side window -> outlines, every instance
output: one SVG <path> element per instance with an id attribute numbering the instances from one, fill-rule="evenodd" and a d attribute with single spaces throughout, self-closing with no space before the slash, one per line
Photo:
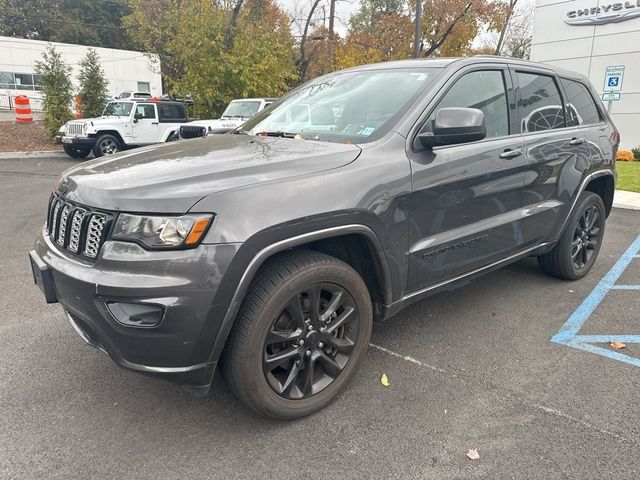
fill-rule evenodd
<path id="1" fill-rule="evenodd" d="M 567 97 L 566 110 L 568 126 L 576 126 L 586 124 L 595 124 L 601 121 L 600 115 L 592 97 L 586 86 L 578 82 L 565 79 L 561 79 Z"/>
<path id="2" fill-rule="evenodd" d="M 519 87 L 520 97 L 518 101 L 518 106 L 521 113 L 521 133 L 534 132 L 565 127 L 565 116 L 560 94 L 554 78 L 550 76 L 523 72 L 516 72 Z"/>
<path id="3" fill-rule="evenodd" d="M 430 117 L 427 128 L 432 127 L 437 111 L 442 108 L 452 107 L 475 108 L 483 111 L 487 130 L 487 138 L 509 135 L 509 120 L 507 99 L 504 78 L 501 70 L 487 70 L 470 72 L 459 79 L 449 90 L 442 99 Z"/>
<path id="4" fill-rule="evenodd" d="M 136 107 L 136 113 L 142 115 L 142 119 L 154 119 L 156 118 L 155 109 L 153 104 L 138 104 Z"/>
<path id="5" fill-rule="evenodd" d="M 166 104 L 158 103 L 158 109 L 159 117 L 161 122 L 182 121 L 185 117 L 185 113 L 183 107 L 179 105 L 175 104 Z"/>

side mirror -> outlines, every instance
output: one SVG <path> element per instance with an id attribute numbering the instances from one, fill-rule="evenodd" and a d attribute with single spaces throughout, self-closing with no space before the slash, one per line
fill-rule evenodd
<path id="1" fill-rule="evenodd" d="M 432 131 L 423 132 L 417 135 L 423 147 L 428 148 L 441 145 L 449 145 L 472 142 L 484 139 L 486 136 L 486 128 L 484 115 L 481 110 L 472 108 L 450 108 L 443 108 L 437 111 L 433 124 Z"/>
<path id="2" fill-rule="evenodd" d="M 139 113 L 135 113 L 134 116 L 134 120 L 139 120 L 143 118 L 143 114 Z"/>

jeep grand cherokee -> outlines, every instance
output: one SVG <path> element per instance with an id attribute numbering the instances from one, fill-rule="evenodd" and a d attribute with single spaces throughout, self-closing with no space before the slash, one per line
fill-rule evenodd
<path id="1" fill-rule="evenodd" d="M 195 392 L 206 393 L 219 362 L 237 396 L 260 414 L 281 419 L 300 418 L 328 405 L 354 376 L 367 351 L 373 320 L 387 319 L 412 302 L 527 256 L 536 256 L 544 273 L 572 281 L 587 275 L 599 252 L 614 193 L 614 161 L 620 137 L 587 80 L 580 75 L 543 65 L 501 58 L 476 57 L 464 59 L 411 60 L 364 66 L 331 74 L 305 83 L 231 133 L 146 148 L 79 165 L 63 173 L 50 198 L 46 223 L 30 256 L 35 278 L 47 301 L 60 303 L 76 332 L 123 367 L 170 379 Z"/>

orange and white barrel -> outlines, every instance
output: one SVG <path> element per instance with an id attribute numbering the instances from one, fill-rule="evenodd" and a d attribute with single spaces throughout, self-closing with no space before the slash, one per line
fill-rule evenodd
<path id="1" fill-rule="evenodd" d="M 29 123 L 33 122 L 33 118 L 29 98 L 26 96 L 22 95 L 15 98 L 16 122 L 19 123 Z"/>
<path id="2" fill-rule="evenodd" d="M 75 98 L 74 96 L 74 111 L 76 119 L 82 119 L 83 117 L 81 110 L 80 100 L 80 96 L 76 96 Z"/>

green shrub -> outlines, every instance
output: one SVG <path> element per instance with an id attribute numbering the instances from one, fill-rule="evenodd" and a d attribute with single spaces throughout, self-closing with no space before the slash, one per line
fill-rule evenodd
<path id="1" fill-rule="evenodd" d="M 95 49 L 89 48 L 87 53 L 80 63 L 81 68 L 78 76 L 79 84 L 79 90 L 78 94 L 81 113 L 85 118 L 96 117 L 100 116 L 109 97 L 107 88 L 108 84 L 101 66 L 100 59 Z"/>
<path id="2" fill-rule="evenodd" d="M 42 53 L 42 61 L 35 62 L 35 71 L 39 75 L 43 93 L 43 122 L 46 131 L 51 138 L 55 137 L 60 127 L 73 118 L 70 108 L 72 100 L 72 85 L 69 73 L 71 68 L 63 62 L 62 56 L 53 46 L 49 46 L 46 51 Z"/>
<path id="3" fill-rule="evenodd" d="M 632 148 L 631 151 L 633 153 L 634 159 L 636 162 L 640 162 L 640 147 L 634 147 L 636 148 Z"/>

